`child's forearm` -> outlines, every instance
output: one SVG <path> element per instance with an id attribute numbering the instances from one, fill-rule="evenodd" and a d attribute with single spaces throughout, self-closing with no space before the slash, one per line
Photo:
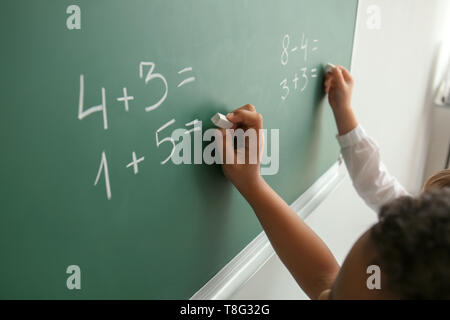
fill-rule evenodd
<path id="1" fill-rule="evenodd" d="M 337 262 L 328 248 L 322 241 L 303 221 L 281 197 L 266 183 L 261 176 L 257 180 L 243 188 L 238 188 L 241 193 L 247 200 L 254 210 L 272 245 L 280 258 L 302 288 L 308 295 L 311 299 L 316 299 L 322 291 L 330 288 L 339 269 Z"/>
<path id="2" fill-rule="evenodd" d="M 339 135 L 343 135 L 346 134 L 354 129 L 358 126 L 358 122 L 354 113 L 350 105 L 345 107 L 333 109 L 333 111 L 338 130 Z"/>

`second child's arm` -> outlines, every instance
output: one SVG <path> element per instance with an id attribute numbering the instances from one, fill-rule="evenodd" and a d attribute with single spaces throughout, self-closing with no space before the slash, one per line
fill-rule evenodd
<path id="1" fill-rule="evenodd" d="M 330 289 L 339 269 L 337 262 L 328 248 L 323 242 L 304 222 L 297 214 L 266 182 L 259 173 L 259 161 L 254 164 L 247 163 L 241 164 L 230 163 L 222 165 L 223 171 L 226 177 L 231 181 L 250 204 L 277 254 L 298 283 L 311 299 L 317 299 L 322 291 Z M 226 116 L 235 124 L 235 128 L 241 128 L 245 131 L 251 129 L 259 131 L 262 127 L 262 118 L 251 105 L 247 105 Z M 221 134 L 218 138 L 222 144 L 223 157 L 230 153 L 235 160 L 237 152 L 229 142 L 227 145 L 227 135 L 229 131 L 221 130 Z M 258 140 L 258 145 L 262 145 L 262 141 Z M 263 151 L 258 148 L 259 154 Z M 246 153 L 250 149 L 246 147 Z"/>
<path id="2" fill-rule="evenodd" d="M 354 82 L 352 77 L 348 71 L 342 66 L 336 66 L 331 72 L 327 73 L 324 85 L 331 106 L 333 111 L 337 126 L 339 135 L 337 138 L 341 146 L 341 152 L 354 186 L 357 192 L 366 203 L 370 207 L 377 213 L 382 205 L 392 200 L 401 196 L 409 195 L 408 193 L 395 177 L 390 174 L 382 162 L 380 151 L 377 145 L 365 132 L 361 126 L 359 126 L 351 105 L 351 99 Z"/>

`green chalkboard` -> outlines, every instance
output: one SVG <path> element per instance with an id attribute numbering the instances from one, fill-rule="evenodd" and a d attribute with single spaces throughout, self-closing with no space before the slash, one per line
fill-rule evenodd
<path id="1" fill-rule="evenodd" d="M 265 127 L 279 130 L 279 171 L 265 178 L 290 204 L 337 160 L 339 150 L 335 138 L 335 125 L 322 90 L 322 63 L 331 62 L 350 67 L 356 16 L 357 1 L 325 0 L 132 0 L 78 0 L 7 0 L 2 2 L 1 37 L 1 77 L 2 99 L 0 114 L 0 298 L 33 298 L 88 299 L 101 298 L 160 299 L 189 298 L 254 238 L 262 230 L 250 207 L 222 174 L 219 165 L 162 163 L 171 153 L 170 131 L 179 128 L 193 129 L 188 124 L 195 120 L 202 121 L 202 132 L 211 127 L 210 118 L 216 112 L 225 113 L 250 102 L 263 114 Z M 81 289 L 69 289 L 67 268 L 74 265 L 81 269 Z M 137 166 L 132 166 L 134 152 Z"/>

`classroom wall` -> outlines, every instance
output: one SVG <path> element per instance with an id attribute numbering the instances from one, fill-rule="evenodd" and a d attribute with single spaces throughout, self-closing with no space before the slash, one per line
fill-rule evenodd
<path id="1" fill-rule="evenodd" d="M 360 122 L 366 130 L 378 143 L 381 148 L 384 162 L 390 170 L 410 192 L 418 192 L 422 185 L 430 135 L 430 122 L 432 107 L 431 99 L 435 88 L 433 82 L 435 73 L 433 69 L 440 45 L 446 35 L 448 40 L 448 23 L 445 18 L 450 15 L 450 0 L 360 0 L 352 70 L 356 83 L 353 104 Z M 305 220 L 324 240 L 341 264 L 356 239 L 376 221 L 376 215 L 359 199 L 347 177 L 333 193 Z M 234 299 L 308 299 L 303 293 L 277 257 L 273 256 L 260 270 L 230 298 Z M 369 30 L 366 25 L 367 15 L 366 11 L 369 5 L 378 5 L 382 13 L 381 30 Z"/>
<path id="2" fill-rule="evenodd" d="M 428 149 L 428 153 L 424 176 L 424 179 L 427 179 L 437 171 L 442 169 L 446 165 L 450 150 L 450 106 L 437 106 L 432 103 L 431 114 L 431 134 Z M 436 89 L 435 91 L 431 90 L 434 95 L 432 100 L 438 100 L 438 89 L 445 79 L 450 80 L 450 41 L 445 41 L 441 44 L 436 61 L 434 76 L 431 82 L 431 88 Z M 450 20 L 449 18 L 445 29 L 444 39 L 450 39 Z"/>

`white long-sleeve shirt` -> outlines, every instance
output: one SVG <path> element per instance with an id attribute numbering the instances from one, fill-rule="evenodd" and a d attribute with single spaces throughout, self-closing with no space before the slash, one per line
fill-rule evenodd
<path id="1" fill-rule="evenodd" d="M 378 213 L 381 206 L 386 203 L 396 198 L 403 196 L 410 195 L 394 176 L 390 174 L 381 160 L 380 151 L 376 143 L 367 135 L 362 127 L 358 126 L 347 134 L 340 136 L 336 136 L 341 147 L 341 152 L 346 166 L 355 188 L 357 192 L 370 208 Z"/>

